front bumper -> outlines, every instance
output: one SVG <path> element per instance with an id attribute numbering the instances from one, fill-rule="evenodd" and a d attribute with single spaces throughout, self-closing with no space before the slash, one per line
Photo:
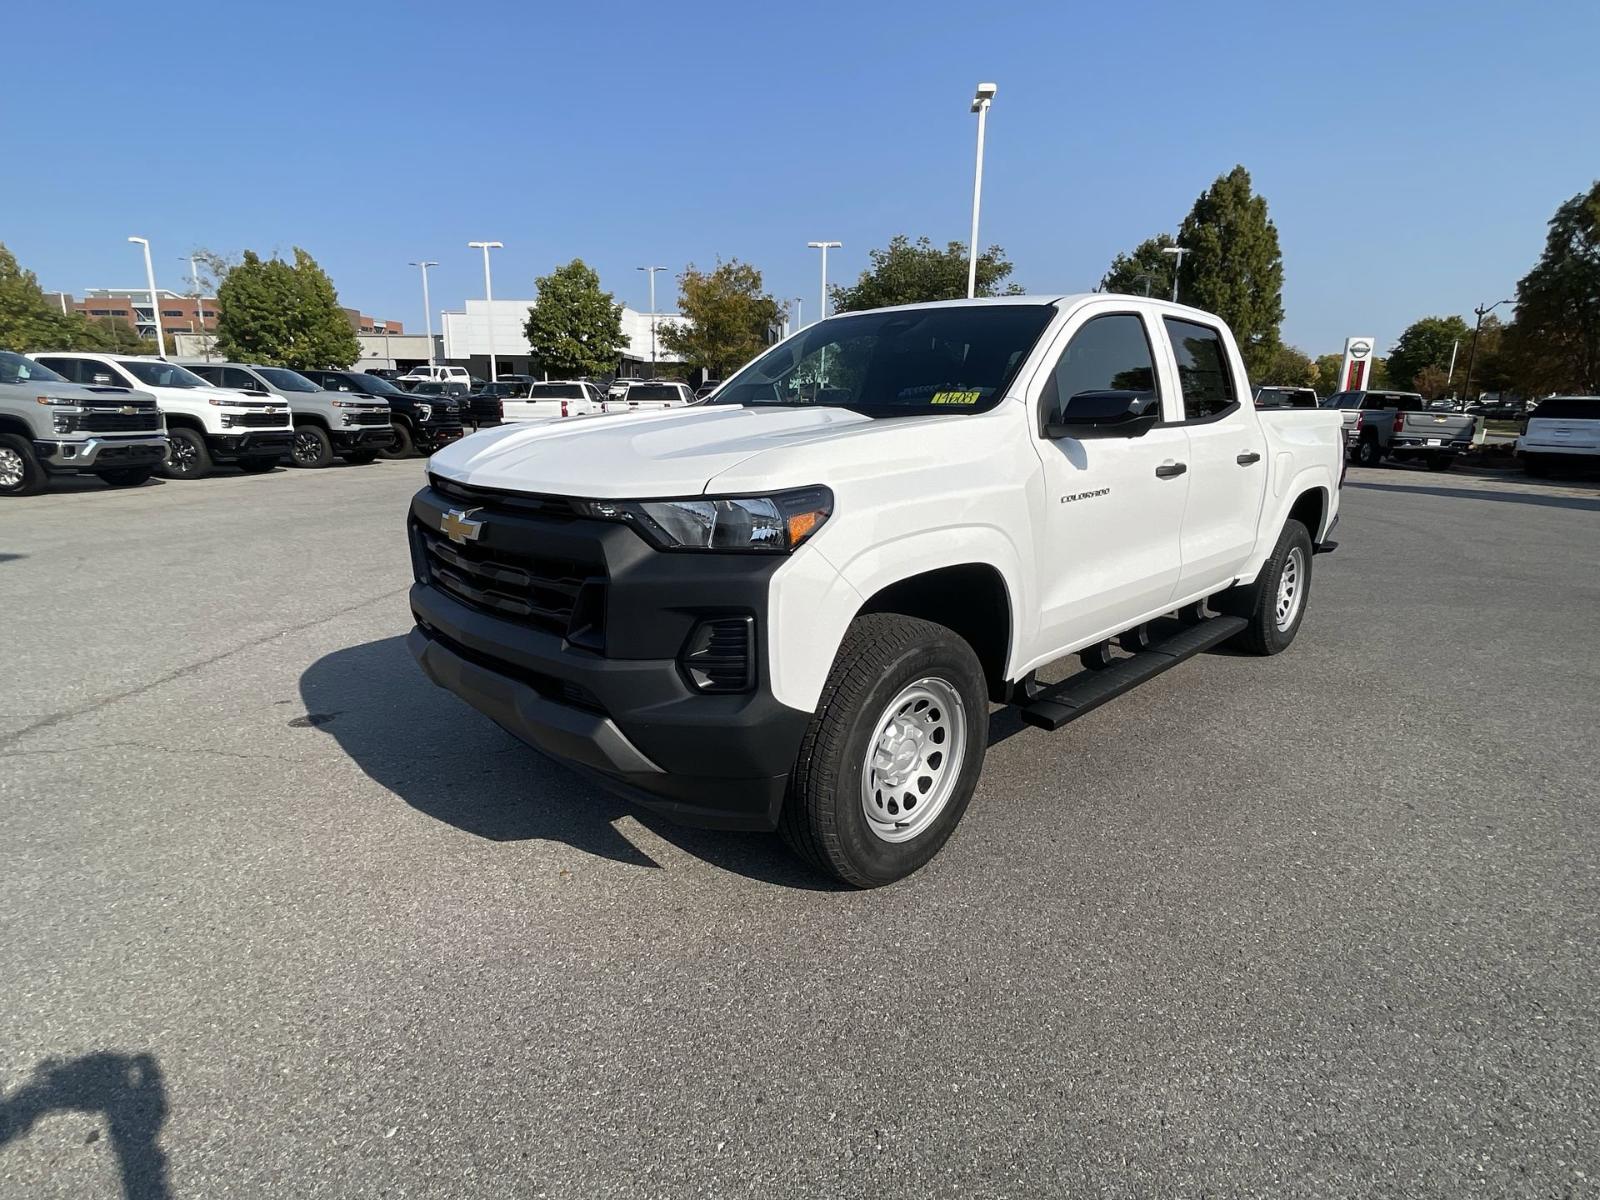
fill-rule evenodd
<path id="1" fill-rule="evenodd" d="M 463 426 L 458 422 L 446 425 L 436 425 L 424 424 L 416 426 L 414 437 L 417 448 L 428 453 L 432 453 L 460 439 L 465 433 Z"/>
<path id="2" fill-rule="evenodd" d="M 235 458 L 288 454 L 292 448 L 293 438 L 292 428 L 253 431 L 240 434 L 208 434 L 206 440 L 208 449 L 213 457 L 220 461 L 228 461 Z"/>
<path id="3" fill-rule="evenodd" d="M 728 829 L 773 830 L 810 714 L 788 707 L 773 697 L 759 650 L 752 690 L 721 694 L 695 691 L 678 665 L 679 654 L 701 620 L 737 611 L 753 617 L 760 647 L 774 560 L 734 555 L 675 555 L 656 552 L 627 527 L 604 522 L 559 520 L 474 509 L 485 524 L 475 545 L 492 555 L 528 553 L 603 565 L 605 650 L 585 649 L 562 635 L 475 605 L 434 579 L 422 529 L 435 530 L 454 503 L 427 488 L 413 500 L 411 542 L 419 579 L 409 597 L 417 627 L 408 639 L 411 651 L 431 681 L 453 692 L 530 746 L 589 773 L 609 789 L 685 824 Z"/>
<path id="4" fill-rule="evenodd" d="M 163 434 L 142 434 L 128 437 L 96 436 L 76 441 L 35 440 L 34 447 L 35 455 L 47 470 L 67 473 L 160 464 L 168 453 L 168 442 Z"/>
<path id="5" fill-rule="evenodd" d="M 382 449 L 394 444 L 397 439 L 391 425 L 337 429 L 330 431 L 330 439 L 336 452 L 346 452 L 363 449 Z"/>

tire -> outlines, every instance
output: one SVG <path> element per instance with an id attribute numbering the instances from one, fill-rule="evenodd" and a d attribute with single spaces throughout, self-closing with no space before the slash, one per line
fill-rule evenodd
<path id="1" fill-rule="evenodd" d="M 1254 582 L 1231 589 L 1216 599 L 1215 606 L 1221 612 L 1244 617 L 1248 623 L 1246 629 L 1230 640 L 1230 644 L 1249 653 L 1266 656 L 1282 653 L 1292 643 L 1304 616 L 1310 597 L 1312 550 L 1310 534 L 1299 521 L 1286 521 L 1273 551 Z M 1288 599 L 1287 617 L 1279 616 L 1285 572 L 1292 573 L 1292 593 Z"/>
<path id="2" fill-rule="evenodd" d="M 155 474 L 157 467 L 126 467 L 97 472 L 98 477 L 107 484 L 114 487 L 135 487 L 146 483 Z"/>
<path id="3" fill-rule="evenodd" d="M 367 465 L 375 461 L 379 455 L 379 451 L 372 449 L 365 449 L 343 453 L 340 457 L 347 463 L 354 465 Z"/>
<path id="4" fill-rule="evenodd" d="M 305 469 L 321 469 L 331 464 L 334 456 L 330 437 L 326 431 L 319 426 L 311 424 L 302 424 L 295 427 L 290 453 L 291 465 Z"/>
<path id="5" fill-rule="evenodd" d="M 0 434 L 0 496 L 23 496 L 35 494 L 43 490 L 47 482 L 46 472 L 38 460 L 31 444 L 26 438 L 8 434 Z"/>
<path id="6" fill-rule="evenodd" d="M 213 462 L 202 435 L 189 428 L 180 426 L 168 430 L 169 453 L 159 469 L 164 477 L 176 480 L 200 479 L 211 473 Z"/>
<path id="7" fill-rule="evenodd" d="M 1375 438 L 1369 437 L 1363 439 L 1358 446 L 1355 460 L 1358 465 L 1365 467 L 1376 467 L 1381 465 L 1382 453 L 1379 444 Z"/>
<path id="8" fill-rule="evenodd" d="M 987 741 L 987 687 L 981 666 L 969 643 L 939 624 L 894 614 L 868 614 L 853 621 L 837 654 L 816 711 L 803 738 L 780 820 L 780 833 L 791 848 L 812 865 L 859 889 L 877 887 L 902 879 L 926 864 L 943 847 L 966 810 L 981 772 Z M 874 764 L 868 747 L 891 738 L 897 759 Z M 958 746 L 957 754 L 927 747 Z"/>
<path id="9" fill-rule="evenodd" d="M 378 451 L 379 457 L 388 460 L 409 459 L 417 453 L 415 443 L 407 426 L 396 421 L 392 426 L 396 437 L 395 443 Z"/>
<path id="10" fill-rule="evenodd" d="M 1430 471 L 1443 472 L 1450 470 L 1455 460 L 1455 455 L 1432 455 L 1427 458 L 1427 466 Z"/>
<path id="11" fill-rule="evenodd" d="M 275 470 L 279 462 L 279 456 L 253 456 L 239 459 L 236 464 L 240 469 L 249 474 L 264 474 Z"/>

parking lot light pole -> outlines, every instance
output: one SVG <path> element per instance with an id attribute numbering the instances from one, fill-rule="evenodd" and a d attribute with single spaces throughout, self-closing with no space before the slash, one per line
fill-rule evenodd
<path id="1" fill-rule="evenodd" d="M 1482 319 L 1500 305 L 1514 303 L 1511 299 L 1503 299 L 1487 306 L 1480 304 L 1473 309 L 1476 318 L 1463 387 L 1463 400 L 1470 403 L 1471 399 L 1470 389 Z"/>
<path id="2" fill-rule="evenodd" d="M 657 314 L 655 284 L 655 274 L 668 268 L 661 266 L 638 266 L 637 270 L 647 273 L 649 280 L 650 323 L 651 337 L 651 379 L 656 378 L 657 348 Z"/>
<path id="3" fill-rule="evenodd" d="M 976 161 L 971 218 L 971 235 L 969 243 L 969 272 L 967 292 L 968 300 L 975 297 L 978 236 L 986 121 L 986 117 L 992 101 L 997 92 L 997 87 L 992 81 L 977 86 L 970 110 L 978 115 Z"/>
<path id="4" fill-rule="evenodd" d="M 794 298 L 795 308 L 795 327 L 796 331 L 804 327 L 803 316 L 803 298 L 797 296 Z"/>
<path id="5" fill-rule="evenodd" d="M 420 268 L 421 274 L 428 352 L 428 365 L 434 365 L 434 346 L 431 322 L 431 306 L 429 294 L 428 269 L 439 264 L 431 259 L 408 263 Z"/>
<path id="6" fill-rule="evenodd" d="M 139 236 L 129 236 L 128 242 L 142 245 L 147 277 L 147 282 L 152 309 L 152 316 L 155 323 L 158 352 L 158 356 L 164 360 L 167 356 L 161 320 L 161 313 L 158 301 L 149 240 Z"/>
<path id="7" fill-rule="evenodd" d="M 828 311 L 827 284 L 827 253 L 830 248 L 841 248 L 843 244 L 839 241 L 812 241 L 807 243 L 809 248 L 815 248 L 821 250 L 821 285 L 820 312 L 819 320 L 826 319 Z"/>
<path id="8" fill-rule="evenodd" d="M 492 287 L 490 263 L 490 249 L 503 248 L 503 243 L 496 241 L 473 241 L 468 243 L 469 248 L 480 248 L 483 253 L 485 284 L 485 297 L 486 301 L 491 383 L 498 382 L 497 373 L 497 361 L 494 342 L 492 299 Z"/>
<path id="9" fill-rule="evenodd" d="M 1178 302 L 1179 290 L 1179 275 L 1181 271 L 1181 265 L 1184 257 L 1189 251 L 1188 247 L 1174 246 L 1162 248 L 1162 253 L 1175 256 L 1170 300 L 1174 303 Z"/>

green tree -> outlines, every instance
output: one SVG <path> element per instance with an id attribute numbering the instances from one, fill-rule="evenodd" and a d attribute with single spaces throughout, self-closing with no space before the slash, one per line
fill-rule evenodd
<path id="1" fill-rule="evenodd" d="M 706 273 L 689 264 L 678 278 L 679 308 L 686 322 L 661 325 L 659 334 L 662 345 L 695 368 L 702 368 L 715 377 L 724 378 L 767 347 L 770 331 L 781 321 L 780 305 L 763 289 L 760 271 L 734 258 Z"/>
<path id="2" fill-rule="evenodd" d="M 570 378 L 602 374 L 614 370 L 621 353 L 629 344 L 621 329 L 622 305 L 615 303 L 612 294 L 602 291 L 597 273 L 580 259 L 576 259 L 537 279 L 538 301 L 530 310 L 524 329 L 534 358 L 551 375 Z"/>
<path id="3" fill-rule="evenodd" d="M 1507 367 L 1520 388 L 1532 395 L 1560 392 L 1600 393 L 1600 186 L 1600 182 L 1562 204 L 1549 222 L 1546 245 L 1539 260 L 1517 286 L 1515 319 L 1505 332 L 1504 343 Z M 1473 373 L 1475 391 L 1479 377 L 1476 366 Z"/>
<path id="4" fill-rule="evenodd" d="M 1232 327 L 1252 379 L 1269 363 L 1279 341 L 1283 310 L 1282 300 L 1283 266 L 1277 231 L 1269 216 L 1266 200 L 1253 192 L 1250 175 L 1243 166 L 1218 178 L 1197 200 L 1179 228 L 1178 243 L 1189 251 L 1182 261 L 1179 284 L 1179 301 L 1217 314 Z"/>
<path id="5" fill-rule="evenodd" d="M 238 265 L 229 270 L 217 291 L 218 309 L 217 345 L 222 356 L 294 368 L 346 368 L 360 356 L 359 343 L 328 276 L 305 250 L 295 247 L 293 264 L 276 257 L 264 260 L 247 250 Z"/>
<path id="6" fill-rule="evenodd" d="M 1315 380 L 1312 385 L 1322 397 L 1339 392 L 1342 382 L 1340 377 L 1343 361 L 1343 355 L 1338 353 L 1320 355 L 1314 360 Z"/>
<path id="7" fill-rule="evenodd" d="M 1466 321 L 1458 316 L 1431 316 L 1416 320 L 1403 331 L 1388 356 L 1388 373 L 1395 387 L 1407 390 L 1420 390 L 1416 385 L 1417 375 L 1427 367 L 1436 367 L 1447 372 L 1457 347 L 1465 353 L 1471 330 Z M 1464 370 L 1465 357 L 1458 359 L 1460 368 Z"/>
<path id="8" fill-rule="evenodd" d="M 941 250 L 925 236 L 911 242 L 905 234 L 895 235 L 886 248 L 869 250 L 870 267 L 863 271 L 854 285 L 832 287 L 831 299 L 836 312 L 856 311 L 887 306 L 963 298 L 967 295 L 968 261 L 967 243 L 951 241 Z M 1005 283 L 1014 268 L 999 245 L 992 245 L 978 255 L 976 271 L 976 296 L 1020 294 L 1024 290 L 1016 283 Z"/>
<path id="9" fill-rule="evenodd" d="M 1266 360 L 1259 373 L 1252 377 L 1252 383 L 1258 386 L 1272 385 L 1302 387 L 1317 387 L 1319 380 L 1318 366 L 1303 352 L 1293 346 L 1279 344 Z"/>
<path id="10" fill-rule="evenodd" d="M 43 349 L 80 348 L 77 338 L 86 322 L 75 314 L 65 315 L 47 301 L 34 273 L 20 266 L 12 252 L 0 242 L 0 348 L 21 352 Z"/>
<path id="11" fill-rule="evenodd" d="M 1101 280 L 1100 291 L 1132 295 L 1145 295 L 1163 298 L 1170 296 L 1171 291 L 1174 257 L 1163 252 L 1165 248 L 1177 245 L 1176 240 L 1169 234 L 1162 233 L 1139 244 L 1131 253 L 1119 254 Z"/>

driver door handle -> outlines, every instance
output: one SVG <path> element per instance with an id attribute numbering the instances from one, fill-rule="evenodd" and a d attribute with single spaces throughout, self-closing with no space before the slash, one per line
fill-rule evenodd
<path id="1" fill-rule="evenodd" d="M 1158 478 L 1170 478 L 1180 476 L 1188 471 L 1186 463 L 1168 461 L 1157 466 L 1154 472 Z"/>
<path id="2" fill-rule="evenodd" d="M 1235 461 L 1242 466 L 1253 465 L 1261 460 L 1261 456 L 1258 452 L 1252 451 L 1249 451 L 1238 454 Z"/>

